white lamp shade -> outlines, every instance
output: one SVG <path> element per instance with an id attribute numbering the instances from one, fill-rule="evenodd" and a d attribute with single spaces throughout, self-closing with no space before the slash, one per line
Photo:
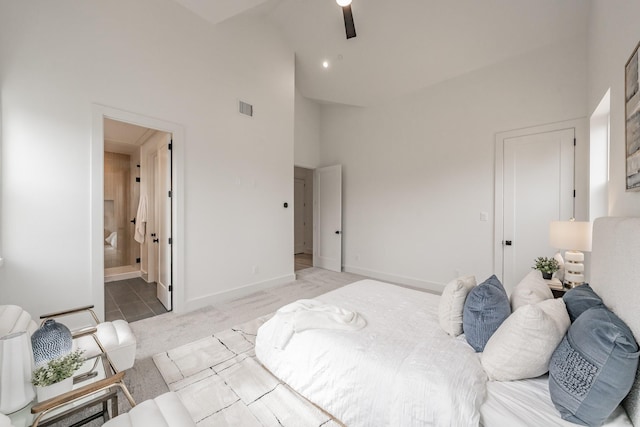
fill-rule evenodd
<path id="1" fill-rule="evenodd" d="M 552 221 L 550 227 L 550 245 L 555 248 L 591 252 L 592 230 L 592 224 L 587 221 Z"/>
<path id="2" fill-rule="evenodd" d="M 0 412 L 6 414 L 12 413 L 22 408 L 32 401 L 35 396 L 34 386 L 31 383 L 33 364 L 30 339 L 25 332 L 18 332 L 0 338 Z"/>

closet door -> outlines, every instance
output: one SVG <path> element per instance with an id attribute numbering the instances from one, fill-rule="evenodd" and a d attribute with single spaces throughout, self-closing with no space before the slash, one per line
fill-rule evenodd
<path id="1" fill-rule="evenodd" d="M 342 216 L 341 197 L 342 183 L 341 165 L 319 168 L 314 171 L 314 236 L 313 265 L 330 270 L 340 272 L 342 264 Z"/>
<path id="2" fill-rule="evenodd" d="M 512 288 L 530 271 L 535 259 L 540 256 L 552 257 L 557 249 L 550 246 L 549 239 L 549 226 L 551 221 L 568 220 L 574 216 L 574 149 L 575 128 L 571 128 L 545 132 L 535 133 L 503 139 L 503 218 L 502 243 L 502 279 L 507 289 Z"/>

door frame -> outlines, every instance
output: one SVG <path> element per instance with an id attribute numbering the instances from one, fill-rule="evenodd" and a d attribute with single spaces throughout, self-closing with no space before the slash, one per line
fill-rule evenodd
<path id="1" fill-rule="evenodd" d="M 99 104 L 92 104 L 92 127 L 90 153 L 90 269 L 92 299 L 97 315 L 104 321 L 104 270 L 103 239 L 104 217 L 103 213 L 104 193 L 104 119 L 108 118 L 170 133 L 173 137 L 172 153 L 173 161 L 171 174 L 173 190 L 172 195 L 172 260 L 173 308 L 176 313 L 184 312 L 184 247 L 183 243 L 184 225 L 182 220 L 184 211 L 184 148 L 185 134 L 183 126 L 175 123 L 146 116 Z"/>
<path id="2" fill-rule="evenodd" d="M 504 238 L 504 143 L 506 139 L 573 128 L 575 129 L 575 136 L 577 143 L 575 148 L 574 179 L 576 193 L 575 204 L 575 216 L 577 220 L 588 220 L 589 186 L 589 167 L 588 158 L 589 150 L 587 117 L 576 119 L 496 133 L 495 138 L 495 145 L 494 220 L 494 274 L 503 281 L 503 249 L 502 242 Z"/>

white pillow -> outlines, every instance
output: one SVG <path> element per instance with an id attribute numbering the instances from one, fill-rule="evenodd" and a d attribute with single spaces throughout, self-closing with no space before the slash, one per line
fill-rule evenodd
<path id="1" fill-rule="evenodd" d="M 439 322 L 442 329 L 450 335 L 455 337 L 463 333 L 462 320 L 462 315 L 466 298 L 471 289 L 476 286 L 476 277 L 471 275 L 458 278 L 453 280 L 446 285 L 441 296 L 438 309 L 439 317 Z"/>
<path id="2" fill-rule="evenodd" d="M 571 324 L 570 318 L 563 299 L 559 298 L 557 299 L 548 299 L 537 304 L 537 307 L 541 308 L 555 323 L 559 331 L 561 331 L 563 336 L 567 331 Z"/>
<path id="3" fill-rule="evenodd" d="M 514 312 L 521 307 L 528 304 L 536 304 L 547 299 L 553 299 L 553 294 L 547 283 L 542 277 L 541 273 L 537 270 L 531 270 L 515 287 L 510 298 L 512 312 Z"/>
<path id="4" fill-rule="evenodd" d="M 490 380 L 507 381 L 538 377 L 548 371 L 549 363 L 552 355 L 564 336 L 570 324 L 569 318 L 563 299 L 550 299 L 534 305 L 530 304 L 521 307 L 504 321 L 487 343 L 481 358 L 482 364 Z"/>

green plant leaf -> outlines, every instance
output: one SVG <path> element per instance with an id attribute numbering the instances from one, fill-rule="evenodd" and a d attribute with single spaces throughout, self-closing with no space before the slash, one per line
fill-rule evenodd
<path id="1" fill-rule="evenodd" d="M 33 371 L 32 383 L 34 386 L 43 387 L 51 385 L 70 377 L 81 367 L 85 359 L 81 356 L 85 351 L 79 349 L 65 356 L 51 360 L 44 366 L 42 366 Z"/>

